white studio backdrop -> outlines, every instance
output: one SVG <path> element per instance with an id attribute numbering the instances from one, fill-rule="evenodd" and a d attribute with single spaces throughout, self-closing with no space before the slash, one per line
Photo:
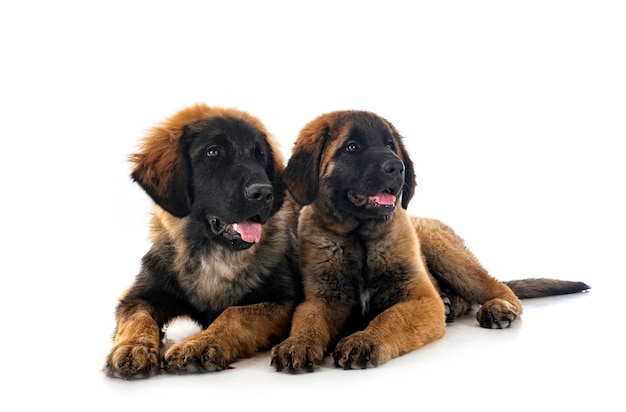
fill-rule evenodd
<path id="1" fill-rule="evenodd" d="M 39 382 L 58 398 L 57 383 L 81 385 L 81 376 L 97 372 L 110 345 L 115 299 L 134 277 L 148 245 L 149 200 L 129 178 L 130 166 L 126 160 L 148 128 L 185 106 L 198 102 L 236 107 L 259 117 L 282 145 L 286 158 L 301 127 L 320 113 L 341 109 L 371 110 L 390 120 L 401 132 L 415 163 L 418 187 L 410 206 L 411 213 L 439 218 L 454 227 L 489 270 L 500 279 L 540 276 L 579 279 L 612 291 L 623 287 L 624 179 L 626 175 L 623 142 L 626 137 L 626 7 L 620 1 L 340 1 L 292 2 L 210 1 L 5 2 L 0 5 L 0 118 L 3 160 L 0 165 L 5 300 L 0 304 L 8 318 L 3 346 L 11 373 Z M 30 361 L 11 353 L 33 354 Z"/>

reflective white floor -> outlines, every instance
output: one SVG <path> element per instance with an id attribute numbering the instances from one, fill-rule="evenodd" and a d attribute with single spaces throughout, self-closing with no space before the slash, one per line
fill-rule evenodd
<path id="1" fill-rule="evenodd" d="M 623 381 L 620 372 L 625 364 L 616 302 L 609 289 L 599 285 L 595 290 L 583 294 L 526 301 L 523 319 L 508 330 L 488 330 L 479 328 L 471 315 L 449 326 L 447 335 L 441 340 L 419 350 L 396 359 L 375 369 L 348 371 L 335 368 L 329 359 L 319 371 L 298 376 L 276 373 L 270 367 L 268 353 L 234 363 L 232 369 L 217 373 L 188 376 L 161 375 L 147 380 L 127 382 L 107 378 L 93 370 L 86 370 L 72 384 L 72 392 L 84 394 L 99 405 L 114 408 L 122 404 L 124 408 L 197 408 L 202 406 L 223 405 L 235 410 L 291 410 L 305 407 L 324 408 L 354 408 L 366 410 L 420 408 L 449 410 L 453 408 L 481 410 L 505 407 L 509 410 L 579 410 L 603 405 L 608 410 L 619 410 L 622 400 Z M 170 330 L 176 339 L 196 330 L 192 324 L 181 323 Z M 102 354 L 91 353 L 84 365 L 97 366 Z"/>

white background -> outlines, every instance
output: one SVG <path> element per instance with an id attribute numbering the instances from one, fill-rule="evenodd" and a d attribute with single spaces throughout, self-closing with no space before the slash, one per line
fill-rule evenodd
<path id="1" fill-rule="evenodd" d="M 39 1 L 3 2 L 0 6 L 0 80 L 2 284 L 2 400 L 14 410 L 69 408 L 120 410 L 189 408 L 195 410 L 404 409 L 536 410 L 602 407 L 604 411 L 623 409 L 622 299 L 624 287 L 626 88 L 626 12 L 620 1 L 313 1 L 179 1 L 139 1 Z M 582 295 L 527 301 L 523 321 L 506 331 L 480 329 L 471 316 L 452 326 L 444 339 L 371 371 L 341 371 L 328 365 L 312 375 L 290 376 L 271 371 L 268 354 L 235 363 L 232 370 L 206 375 L 157 377 L 132 383 L 106 378 L 100 370 L 111 344 L 116 298 L 132 281 L 148 245 L 149 198 L 129 179 L 128 157 L 148 127 L 194 102 L 237 107 L 259 117 L 281 143 L 286 157 L 301 126 L 323 112 L 340 109 L 374 110 L 400 129 L 415 163 L 419 187 L 409 208 L 412 213 L 439 218 L 454 227 L 493 275 L 502 279 L 542 276 L 587 281 L 594 289 Z"/>

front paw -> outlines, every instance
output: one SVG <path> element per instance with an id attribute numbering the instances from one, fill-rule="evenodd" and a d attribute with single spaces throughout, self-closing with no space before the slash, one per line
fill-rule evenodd
<path id="1" fill-rule="evenodd" d="M 311 372 L 321 366 L 324 356 L 324 348 L 320 345 L 305 339 L 295 338 L 287 338 L 286 340 L 272 348 L 271 355 L 271 364 L 278 372 L 288 372 L 294 374 L 304 372 Z"/>
<path id="2" fill-rule="evenodd" d="M 502 329 L 510 327 L 513 322 L 518 318 L 519 312 L 514 305 L 507 301 L 502 299 L 492 299 L 480 307 L 476 315 L 478 321 L 481 327 L 493 329 Z"/>
<path id="3" fill-rule="evenodd" d="M 384 362 L 381 356 L 380 346 L 365 332 L 357 332 L 339 341 L 333 353 L 333 357 L 336 365 L 345 369 L 362 369 L 375 367 Z"/>
<path id="4" fill-rule="evenodd" d="M 166 372 L 176 374 L 181 374 L 199 372 L 205 372 L 220 371 L 228 368 L 230 363 L 225 351 L 220 345 L 213 343 L 203 343 L 191 341 L 183 341 L 174 345 L 165 353 L 163 367 Z"/>
<path id="5" fill-rule="evenodd" d="M 124 379 L 129 379 L 146 378 L 157 374 L 160 370 L 160 365 L 159 348 L 144 342 L 138 343 L 132 342 L 130 343 L 121 343 L 115 346 L 108 355 L 106 361 L 104 368 L 105 373 L 109 376 Z"/>

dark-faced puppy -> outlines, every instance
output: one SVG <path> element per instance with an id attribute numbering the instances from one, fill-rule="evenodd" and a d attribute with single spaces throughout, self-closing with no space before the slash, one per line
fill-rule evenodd
<path id="1" fill-rule="evenodd" d="M 474 304 L 482 305 L 477 314 L 481 326 L 499 328 L 509 326 L 522 311 L 521 302 L 510 287 L 490 276 L 452 230 L 439 221 L 409 216 L 405 211 L 416 187 L 413 165 L 398 132 L 392 124 L 374 113 L 359 111 L 339 111 L 321 115 L 302 128 L 283 176 L 295 200 L 304 206 L 300 215 L 298 230 L 300 262 L 305 298 L 295 311 L 289 338 L 272 348 L 272 363 L 277 370 L 294 373 L 313 370 L 321 366 L 325 353 L 332 352 L 335 364 L 346 369 L 376 366 L 442 337 L 445 333 L 445 323 L 464 313 Z M 584 284 L 544 280 L 525 280 L 515 284 L 527 297 L 579 291 Z"/>
<path id="2" fill-rule="evenodd" d="M 175 373 L 223 370 L 237 359 L 270 347 L 287 335 L 293 309 L 302 295 L 294 247 L 297 207 L 285 192 L 282 177 L 284 163 L 276 143 L 258 119 L 242 111 L 199 104 L 182 110 L 156 127 L 145 137 L 139 152 L 130 157 L 134 165 L 132 176 L 154 201 L 154 213 L 152 221 L 152 247 L 144 257 L 141 269 L 133 284 L 120 299 L 116 312 L 117 325 L 114 335 L 115 343 L 106 360 L 105 371 L 107 375 L 126 379 L 151 376 L 163 370 Z M 161 356 L 164 325 L 179 317 L 188 317 L 202 326 L 202 331 L 173 345 Z"/>
<path id="3" fill-rule="evenodd" d="M 445 332 L 444 304 L 431 281 L 425 264 L 421 256 L 418 237 L 404 208 L 412 196 L 415 184 L 412 166 L 396 129 L 387 121 L 368 112 L 346 111 L 322 115 L 307 125 L 300 133 L 284 176 L 290 190 L 296 200 L 304 205 L 299 220 L 299 242 L 300 264 L 306 299 L 296 309 L 289 338 L 272 349 L 272 363 L 277 369 L 291 372 L 310 371 L 320 366 L 327 350 L 333 351 L 335 362 L 343 368 L 362 368 L 376 366 L 442 337 Z"/>

